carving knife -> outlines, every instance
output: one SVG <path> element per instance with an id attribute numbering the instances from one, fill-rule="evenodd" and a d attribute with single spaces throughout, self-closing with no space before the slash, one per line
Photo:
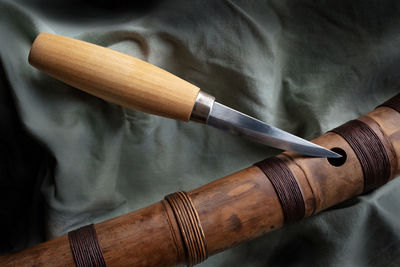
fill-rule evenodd
<path id="1" fill-rule="evenodd" d="M 263 144 L 280 149 L 292 151 L 309 156 L 337 158 L 341 155 L 284 131 L 226 106 L 215 101 L 214 97 L 202 91 L 197 87 L 162 69 L 141 60 L 122 53 L 86 42 L 54 34 L 42 33 L 35 38 L 29 56 L 30 64 L 51 76 L 79 89 L 114 103 L 145 112 L 187 122 L 191 120 L 209 125 L 236 134 L 241 135 Z"/>

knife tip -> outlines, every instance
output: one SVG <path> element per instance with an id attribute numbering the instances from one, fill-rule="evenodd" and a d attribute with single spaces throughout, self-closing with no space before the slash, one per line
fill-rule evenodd
<path id="1" fill-rule="evenodd" d="M 343 156 L 341 152 L 341 150 L 331 149 L 326 148 L 316 144 L 313 144 L 314 147 L 313 148 L 312 152 L 313 156 L 322 158 L 326 158 L 331 159 L 329 158 L 335 159 L 342 158 Z"/>
<path id="2" fill-rule="evenodd" d="M 337 153 L 334 152 L 332 153 L 331 154 L 326 157 L 328 158 L 342 158 L 343 156 Z"/>
<path id="3" fill-rule="evenodd" d="M 340 154 L 331 150 L 327 149 L 325 149 L 326 153 L 326 156 L 324 157 L 331 158 L 341 158 L 344 157 Z"/>

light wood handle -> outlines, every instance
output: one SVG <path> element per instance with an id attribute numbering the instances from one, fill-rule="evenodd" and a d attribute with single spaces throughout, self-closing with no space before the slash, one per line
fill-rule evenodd
<path id="1" fill-rule="evenodd" d="M 146 62 L 122 53 L 106 48 L 82 41 L 54 34 L 41 33 L 36 38 L 32 46 L 29 57 L 29 63 L 45 73 L 70 85 L 106 100 L 124 106 L 149 113 L 184 121 L 188 121 L 200 89 L 195 86 L 172 74 Z"/>

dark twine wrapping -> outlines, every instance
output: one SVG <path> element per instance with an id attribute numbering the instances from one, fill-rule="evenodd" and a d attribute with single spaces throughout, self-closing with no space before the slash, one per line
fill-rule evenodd
<path id="1" fill-rule="evenodd" d="M 352 120 L 330 131 L 338 134 L 344 138 L 354 151 L 361 165 L 364 177 L 364 188 L 363 192 L 365 193 L 377 188 L 387 182 L 390 176 L 390 162 L 384 146 L 375 132 L 364 122 L 357 120 Z"/>
<path id="2" fill-rule="evenodd" d="M 260 168 L 271 182 L 277 194 L 279 200 L 281 204 L 284 216 L 285 223 L 289 223 L 300 220 L 304 217 L 305 213 L 305 206 L 304 202 L 303 197 L 298 184 L 292 172 L 287 166 L 284 161 L 278 158 L 274 157 L 275 158 L 269 158 L 255 164 L 254 165 Z"/>
<path id="3" fill-rule="evenodd" d="M 69 241 L 74 260 L 77 267 L 105 267 L 106 265 L 104 258 L 99 245 L 96 232 L 93 224 L 91 224 L 80 228 L 70 232 L 68 234 Z"/>
<path id="4" fill-rule="evenodd" d="M 391 108 L 397 111 L 398 112 L 400 112 L 400 93 L 385 102 L 379 106 L 377 107 L 383 106 Z"/>

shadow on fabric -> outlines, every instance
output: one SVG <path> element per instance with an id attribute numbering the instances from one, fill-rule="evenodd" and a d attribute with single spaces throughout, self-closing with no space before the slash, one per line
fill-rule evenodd
<path id="1" fill-rule="evenodd" d="M 45 176 L 50 174 L 49 170 L 54 170 L 55 161 L 48 151 L 31 136 L 25 130 L 20 120 L 3 66 L 0 61 L 0 219 L 0 254 L 11 252 L 44 241 L 44 199 L 40 191 L 41 184 Z"/>

